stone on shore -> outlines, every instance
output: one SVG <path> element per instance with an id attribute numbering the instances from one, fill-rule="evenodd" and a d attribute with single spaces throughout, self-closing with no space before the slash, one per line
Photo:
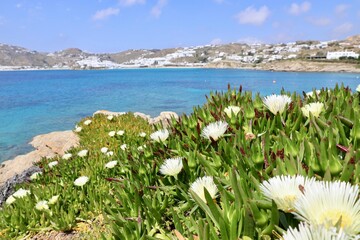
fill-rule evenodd
<path id="1" fill-rule="evenodd" d="M 143 113 L 138 112 L 132 113 L 135 115 L 134 116 L 143 118 L 144 120 L 148 121 L 149 124 L 156 124 L 161 123 L 164 127 L 168 126 L 169 122 L 170 121 L 172 117 L 176 119 L 178 119 L 179 118 L 177 114 L 177 113 L 169 111 L 163 111 L 165 112 L 161 112 L 160 115 L 154 118 L 151 118 L 150 115 L 147 115 Z M 97 114 L 103 114 L 107 116 L 109 115 L 118 116 L 126 114 L 128 112 L 115 112 L 104 110 L 98 110 L 100 111 L 96 111 L 93 115 L 94 116 Z"/>
<path id="2" fill-rule="evenodd" d="M 4 161 L 0 166 L 0 187 L 9 179 L 18 174 L 19 174 L 33 166 L 35 162 L 38 162 L 41 158 L 45 157 L 49 158 L 53 157 L 57 155 L 63 155 L 66 151 L 75 146 L 79 145 L 79 139 L 77 135 L 70 130 L 67 131 L 53 132 L 46 134 L 36 136 L 30 143 L 36 150 L 24 155 L 20 155 L 16 157 L 12 160 Z"/>
<path id="3" fill-rule="evenodd" d="M 165 112 L 161 112 L 159 116 L 151 119 L 149 121 L 150 124 L 156 124 L 160 123 L 165 127 L 167 127 L 169 124 L 171 119 L 173 118 L 178 119 L 179 117 L 175 112 L 167 111 Z"/>

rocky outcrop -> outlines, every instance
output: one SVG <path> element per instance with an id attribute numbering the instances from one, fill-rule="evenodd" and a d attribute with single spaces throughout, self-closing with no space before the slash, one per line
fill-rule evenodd
<path id="1" fill-rule="evenodd" d="M 36 136 L 30 143 L 35 149 L 35 150 L 27 154 L 18 156 L 11 160 L 3 162 L 0 167 L 0 186 L 2 185 L 9 179 L 16 175 L 20 174 L 33 166 L 35 162 L 39 161 L 43 157 L 51 158 L 57 155 L 62 155 L 68 150 L 72 147 L 79 145 L 79 139 L 77 135 L 71 131 L 62 131 L 60 132 L 53 132 L 46 134 Z"/>
<path id="2" fill-rule="evenodd" d="M 159 116 L 154 118 L 151 118 L 149 121 L 150 124 L 156 124 L 160 123 L 165 127 L 169 125 L 171 119 L 173 118 L 177 119 L 180 117 L 174 112 L 167 111 L 165 112 L 161 112 Z"/>
<path id="3" fill-rule="evenodd" d="M 171 119 L 172 118 L 178 119 L 180 117 L 178 117 L 177 113 L 169 111 L 163 111 L 165 112 L 161 112 L 160 115 L 154 118 L 151 118 L 150 115 L 147 115 L 143 113 L 137 112 L 134 113 L 134 116 L 140 117 L 149 122 L 149 124 L 156 124 L 161 123 L 164 127 L 168 126 L 169 122 Z M 105 110 L 98 110 L 100 111 L 96 111 L 93 115 L 94 116 L 97 114 L 103 114 L 108 116 L 109 115 L 118 116 L 126 114 L 126 112 L 113 112 Z"/>
<path id="4" fill-rule="evenodd" d="M 39 161 L 42 157 L 51 158 L 57 155 L 62 155 L 68 150 L 73 147 L 78 146 L 79 142 L 78 136 L 72 131 L 68 130 L 69 131 L 53 132 L 46 134 L 36 136 L 30 143 L 35 149 L 35 150 L 31 152 L 24 155 L 20 155 L 16 157 L 12 160 L 4 161 L 0 166 L 0 186 L 2 186 L 6 181 L 14 176 L 22 173 L 33 166 L 35 162 Z M 178 119 L 178 115 L 174 112 L 161 112 L 159 116 L 152 118 L 148 115 L 139 112 L 135 112 L 134 115 L 140 117 L 149 122 L 149 124 L 161 124 L 165 127 L 167 126 L 172 118 Z M 105 110 L 99 110 L 92 115 L 100 114 L 117 116 L 122 115 L 127 113 L 125 112 L 113 112 Z"/>
<path id="5" fill-rule="evenodd" d="M 360 72 L 359 64 L 343 63 L 338 63 L 330 62 L 332 63 L 324 62 L 309 61 L 293 60 L 286 60 L 282 61 L 271 62 L 264 64 L 259 64 L 259 67 L 263 70 L 279 71 L 298 72 L 354 72 Z"/>
<path id="6" fill-rule="evenodd" d="M 13 191 L 14 186 L 17 184 L 28 180 L 30 175 L 35 172 L 41 171 L 41 169 L 33 165 L 44 157 L 49 158 L 55 157 L 57 155 L 62 155 L 71 148 L 79 145 L 79 137 L 73 131 L 69 130 L 68 131 L 54 132 L 37 136 L 29 143 L 36 149 L 28 154 L 18 156 L 11 160 L 3 162 L 0 166 L 0 206 Z M 172 118 L 178 119 L 178 115 L 174 112 L 167 111 L 165 112 L 161 112 L 159 116 L 152 118 L 148 115 L 138 112 L 133 113 L 135 116 L 140 117 L 149 122 L 149 124 L 162 124 L 165 128 L 169 123 Z M 92 115 L 100 114 L 117 116 L 125 114 L 127 112 L 113 112 L 105 110 L 99 110 Z"/>

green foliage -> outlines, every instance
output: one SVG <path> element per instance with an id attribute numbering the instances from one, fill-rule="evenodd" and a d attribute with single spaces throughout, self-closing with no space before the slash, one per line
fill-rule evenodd
<path id="1" fill-rule="evenodd" d="M 298 222 L 293 216 L 278 210 L 276 204 L 265 200 L 259 188 L 261 182 L 277 175 L 300 175 L 314 177 L 320 180 L 339 180 L 360 184 L 360 111 L 358 94 L 353 94 L 348 88 L 337 86 L 333 89 L 324 89 L 311 95 L 281 92 L 291 97 L 292 102 L 282 114 L 274 115 L 265 108 L 259 95 L 229 88 L 225 93 L 212 92 L 203 107 L 194 107 L 192 114 L 173 119 L 169 127 L 170 137 L 163 143 L 151 141 L 148 136 L 151 132 L 164 127 L 155 125 L 155 130 L 144 121 L 130 114 L 117 117 L 110 121 L 101 115 L 96 115 L 89 126 L 79 124 L 83 129 L 79 134 L 81 138 L 81 147 L 71 150 L 73 157 L 69 160 L 60 159 L 43 159 L 39 165 L 45 170 L 40 179 L 18 186 L 31 191 L 30 195 L 3 207 L 0 213 L 0 228 L 4 236 L 12 237 L 49 229 L 68 231 L 77 227 L 80 221 L 90 220 L 100 215 L 104 215 L 107 228 L 103 234 L 103 239 L 108 239 L 111 233 L 114 239 L 270 239 L 279 236 L 291 226 L 297 226 Z M 206 204 L 195 192 L 188 190 L 197 177 L 213 176 L 219 193 L 214 200 L 206 189 L 205 194 Z M 210 123 L 220 120 L 228 122 L 226 134 L 216 142 L 202 137 L 202 129 Z M 158 171 L 166 158 L 183 157 L 183 170 L 176 176 L 163 176 Z M 310 114 L 309 119 L 303 116 L 301 107 L 312 102 L 324 103 L 324 109 L 318 118 Z M 58 202 L 47 211 L 33 210 L 37 201 L 48 199 L 55 195 L 60 195 Z M 73 181 L 80 176 L 89 176 L 90 181 L 82 187 L 74 186 Z M 239 113 L 228 116 L 223 110 L 230 105 L 241 107 Z M 114 168 L 108 169 L 103 167 L 109 160 L 119 160 Z M 125 135 L 110 137 L 109 131 L 125 130 Z M 114 156 L 109 157 L 100 151 L 103 146 L 114 152 Z M 90 150 L 87 157 L 76 157 L 77 152 L 83 149 Z M 59 164 L 50 169 L 47 163 L 58 160 Z M 138 136 L 140 132 L 147 132 L 147 137 L 143 138 Z M 120 145 L 127 143 L 127 150 L 121 150 Z M 137 147 L 146 145 L 141 151 Z"/>

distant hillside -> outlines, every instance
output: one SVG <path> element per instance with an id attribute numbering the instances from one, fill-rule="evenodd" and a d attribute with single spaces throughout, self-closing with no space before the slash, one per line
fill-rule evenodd
<path id="1" fill-rule="evenodd" d="M 257 66 L 261 68 L 261 65 L 280 60 L 309 59 L 324 59 L 328 51 L 351 51 L 355 53 L 360 53 L 360 35 L 356 35 L 340 41 L 318 41 L 314 40 L 277 44 L 250 44 L 234 43 L 219 45 L 209 45 L 179 48 L 159 49 L 147 49 L 130 50 L 110 54 L 106 53 L 100 54 L 88 53 L 76 48 L 71 48 L 56 52 L 50 53 L 38 52 L 15 46 L 0 44 L 0 69 L 75 69 L 103 69 L 118 68 L 141 67 L 163 67 L 172 66 L 195 67 L 199 66 L 204 67 L 226 67 Z"/>

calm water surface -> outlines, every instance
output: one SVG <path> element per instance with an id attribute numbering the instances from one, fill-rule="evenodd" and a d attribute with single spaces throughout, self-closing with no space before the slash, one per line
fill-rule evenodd
<path id="1" fill-rule="evenodd" d="M 355 89 L 360 82 L 360 74 L 334 73 L 298 73 L 224 69 L 126 69 L 126 70 L 72 71 L 22 71 L 0 72 L 0 162 L 31 150 L 31 146 L 27 144 L 33 136 L 51 131 L 72 129 L 76 123 L 82 118 L 90 115 L 97 110 L 102 109 L 113 111 L 138 111 L 154 116 L 158 115 L 161 111 L 174 111 L 178 113 L 190 113 L 194 105 L 202 105 L 205 101 L 205 96 L 212 90 L 226 90 L 228 82 L 233 87 L 243 86 L 243 89 L 255 92 L 259 92 L 264 96 L 274 93 L 279 93 L 282 87 L 288 91 L 307 92 L 315 88 L 319 89 L 323 87 L 333 88 L 338 82 Z"/>

